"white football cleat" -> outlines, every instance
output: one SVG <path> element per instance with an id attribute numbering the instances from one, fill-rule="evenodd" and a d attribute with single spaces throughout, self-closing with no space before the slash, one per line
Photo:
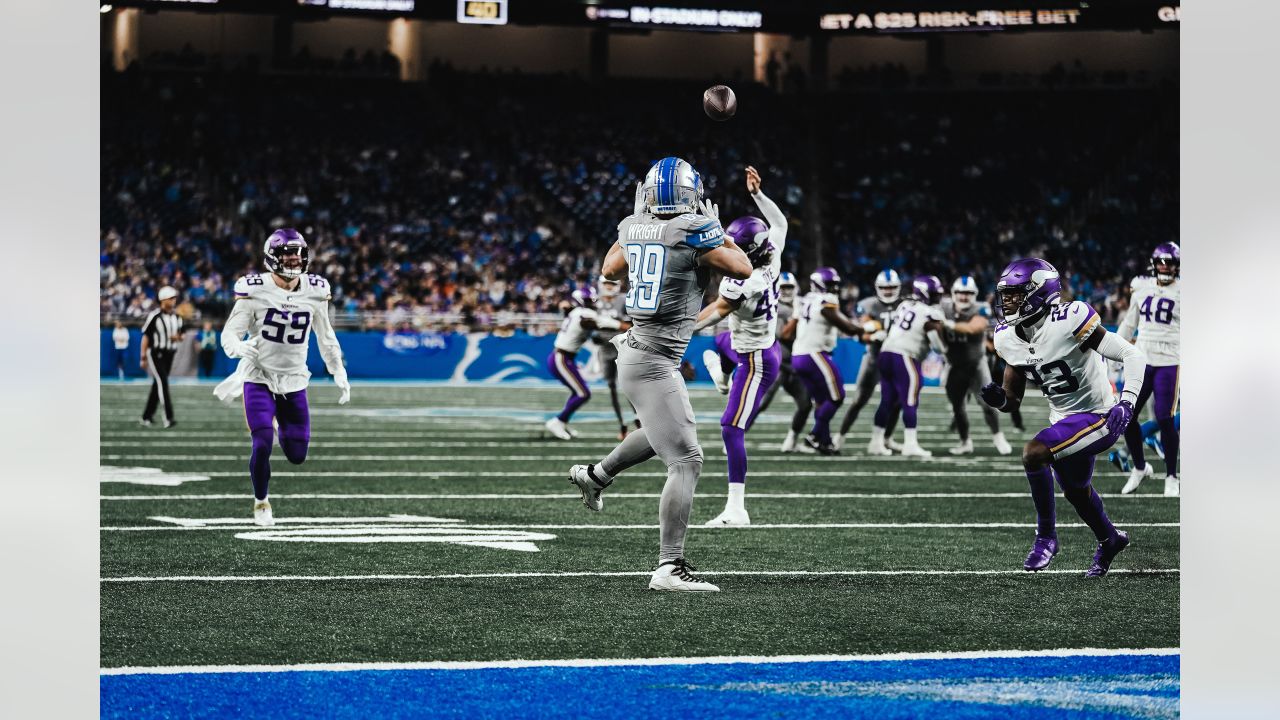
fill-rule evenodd
<path id="1" fill-rule="evenodd" d="M 1011 454 L 1013 449 L 1011 445 L 1005 437 L 1003 432 L 993 434 L 992 438 L 992 442 L 999 455 L 1007 455 Z"/>
<path id="2" fill-rule="evenodd" d="M 572 436 L 568 429 L 567 424 L 562 421 L 556 416 L 546 421 L 545 427 L 551 434 L 560 439 L 565 440 L 572 440 Z"/>
<path id="3" fill-rule="evenodd" d="M 972 454 L 974 451 L 974 446 L 971 438 L 963 441 L 960 445 L 950 448 L 949 449 L 949 453 L 953 455 L 961 455 Z"/>
<path id="4" fill-rule="evenodd" d="M 713 350 L 709 349 L 704 351 L 702 357 L 704 364 L 718 391 L 722 394 L 727 394 L 729 391 L 729 386 L 721 365 L 720 355 Z"/>
<path id="5" fill-rule="evenodd" d="M 1134 468 L 1130 473 L 1128 480 L 1121 490 L 1121 494 L 1130 494 L 1137 490 L 1144 479 L 1153 475 L 1154 470 L 1151 464 L 1147 463 L 1143 468 Z"/>
<path id="6" fill-rule="evenodd" d="M 571 426 L 566 423 L 565 428 L 571 437 L 575 439 L 579 438 L 580 434 Z"/>
<path id="7" fill-rule="evenodd" d="M 918 443 L 908 443 L 903 445 L 901 453 L 904 456 L 922 457 L 925 458 L 932 457 L 932 452 L 925 449 L 918 445 Z"/>
<path id="8" fill-rule="evenodd" d="M 705 524 L 708 526 L 746 526 L 750 525 L 749 515 L 745 509 L 732 509 L 727 508 L 719 515 Z"/>
<path id="9" fill-rule="evenodd" d="M 891 437 L 887 437 L 884 444 L 890 451 L 902 453 L 904 445 L 899 443 Z"/>
<path id="10" fill-rule="evenodd" d="M 796 434 L 790 430 L 781 445 L 780 450 L 784 453 L 790 453 L 796 451 Z"/>
<path id="11" fill-rule="evenodd" d="M 651 590 L 685 592 L 718 592 L 719 588 L 715 585 L 701 580 L 692 575 L 690 571 L 695 569 L 684 559 L 680 558 L 673 561 L 666 561 L 660 564 L 653 574 L 648 586 Z"/>
<path id="12" fill-rule="evenodd" d="M 844 442 L 845 438 L 843 434 L 834 434 L 832 437 L 832 447 L 838 451 L 842 449 Z"/>
<path id="13" fill-rule="evenodd" d="M 1180 494 L 1180 479 L 1176 476 L 1168 476 L 1165 478 L 1164 495 L 1170 497 L 1178 497 Z"/>
<path id="14" fill-rule="evenodd" d="M 266 499 L 259 501 L 255 500 L 253 511 L 254 513 L 254 524 L 258 526 L 269 527 L 274 526 L 274 520 L 271 505 Z"/>
<path id="15" fill-rule="evenodd" d="M 873 440 L 868 443 L 866 450 L 867 454 L 879 456 L 889 456 L 893 454 L 891 450 L 882 443 L 879 443 Z"/>
<path id="16" fill-rule="evenodd" d="M 603 504 L 602 494 L 607 485 L 602 486 L 591 477 L 588 465 L 575 465 L 570 468 L 569 481 L 580 489 L 582 495 L 582 502 L 589 510 L 596 511 L 602 510 Z"/>

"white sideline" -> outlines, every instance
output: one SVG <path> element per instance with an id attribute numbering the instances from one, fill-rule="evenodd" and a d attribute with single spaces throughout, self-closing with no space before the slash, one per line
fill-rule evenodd
<path id="1" fill-rule="evenodd" d="M 381 500 L 385 499 L 410 500 L 550 500 L 579 499 L 580 493 L 519 494 L 483 493 L 464 494 L 372 493 L 272 493 L 272 499 L 325 500 Z M 747 496 L 753 499 L 1026 499 L 1028 492 L 987 493 L 938 492 L 934 493 L 751 493 Z M 249 496 L 246 492 L 237 494 L 101 495 L 99 500 L 106 501 L 232 500 L 244 500 Z M 1157 493 L 1135 493 L 1127 495 L 1101 495 L 1106 498 L 1130 499 L 1177 500 Z M 608 498 L 654 499 L 662 497 L 660 493 L 609 493 Z M 698 493 L 698 497 L 726 498 L 727 493 Z"/>
<path id="2" fill-rule="evenodd" d="M 706 527 L 709 532 L 791 529 L 1033 529 L 1036 523 L 1016 522 L 977 523 L 801 523 L 755 524 L 744 526 Z M 656 524 L 625 524 L 615 525 L 593 524 L 479 524 L 455 525 L 471 529 L 542 530 L 655 530 L 661 527 Z M 191 526 L 101 526 L 98 531 L 107 532 L 191 531 L 196 530 L 256 530 L 252 520 L 245 518 L 242 524 L 226 524 Z M 1180 528 L 1180 522 L 1123 522 L 1123 528 Z M 414 521 L 415 520 L 389 521 L 386 527 L 420 527 L 443 524 L 439 522 Z M 314 521 L 301 520 L 295 524 L 290 524 L 287 518 L 277 518 L 276 525 L 294 529 L 311 529 Z M 370 521 L 366 518 L 352 518 L 347 525 L 364 528 Z M 1057 528 L 1083 528 L 1087 525 L 1078 523 L 1057 523 Z"/>
<path id="3" fill-rule="evenodd" d="M 265 582 L 425 580 L 584 577 L 649 577 L 653 571 L 639 571 L 594 572 L 590 571 L 489 573 L 420 575 L 409 574 L 307 576 L 300 575 L 284 576 L 126 576 L 100 578 L 100 583 L 183 582 Z M 878 570 L 794 571 L 779 570 L 761 571 L 699 571 L 698 575 L 731 576 L 983 576 L 1008 575 L 1023 577 L 1047 574 L 1082 574 L 1080 569 L 1053 569 L 1032 573 L 1020 569 L 1002 570 Z M 1180 569 L 1121 569 L 1111 569 L 1110 574 L 1180 574 Z"/>
<path id="4" fill-rule="evenodd" d="M 1171 656 L 1180 654 L 1180 648 L 1078 648 L 1074 649 L 1018 650 L 940 651 L 848 655 L 717 656 L 590 659 L 464 661 L 372 662 L 320 663 L 285 665 L 227 665 L 100 668 L 100 675 L 106 675 L 307 672 L 335 672 L 401 670 L 464 670 L 554 667 L 662 666 L 675 665 L 802 663 L 835 662 L 896 662 L 922 660 L 956 660 L 1130 656 Z"/>

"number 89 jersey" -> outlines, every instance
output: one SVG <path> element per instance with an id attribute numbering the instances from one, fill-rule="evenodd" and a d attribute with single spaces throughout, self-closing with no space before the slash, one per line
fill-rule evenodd
<path id="1" fill-rule="evenodd" d="M 275 392 L 291 392 L 305 386 L 310 374 L 307 368 L 308 341 L 316 318 L 322 316 L 327 328 L 327 304 L 331 296 L 329 284 L 323 277 L 311 274 L 302 275 L 293 291 L 280 288 L 271 277 L 254 274 L 238 278 L 234 287 L 237 307 L 247 304 L 246 310 L 250 311 L 249 338 L 258 338 L 259 353 L 247 380 L 277 386 L 280 382 L 268 382 L 268 378 L 254 378 L 257 370 L 272 376 L 301 376 L 301 386 L 292 390 L 279 389 Z"/>
<path id="2" fill-rule="evenodd" d="M 1001 325 L 995 331 L 994 342 L 997 354 L 1011 366 L 1023 372 L 1027 378 L 1039 384 L 1050 405 L 1050 421 L 1056 422 L 1069 415 L 1077 413 L 1106 413 L 1115 402 L 1104 359 L 1098 352 L 1080 347 L 1095 332 L 1106 332 L 1096 311 L 1088 303 L 1076 301 L 1052 306 L 1046 317 L 1032 333 L 1029 340 L 1024 340 L 1013 326 Z"/>
<path id="3" fill-rule="evenodd" d="M 632 321 L 631 337 L 660 354 L 678 361 L 682 357 L 689 342 L 709 277 L 709 271 L 700 267 L 697 261 L 700 255 L 724 244 L 724 231 L 717 219 L 691 213 L 670 217 L 661 217 L 645 212 L 626 217 L 618 226 L 618 242 L 625 252 L 628 266 L 628 290 L 624 306 Z"/>

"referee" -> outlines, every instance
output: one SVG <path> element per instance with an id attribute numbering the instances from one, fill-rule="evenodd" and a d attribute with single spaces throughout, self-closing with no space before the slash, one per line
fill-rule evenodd
<path id="1" fill-rule="evenodd" d="M 166 285 L 158 291 L 159 307 L 148 315 L 142 329 L 141 354 L 141 368 L 149 374 L 153 381 L 141 422 L 144 427 L 153 425 L 152 418 L 159 403 L 163 402 L 165 417 L 164 427 L 169 428 L 175 424 L 172 402 L 168 382 L 168 378 L 177 346 L 182 337 L 182 320 L 174 311 L 178 294 L 175 288 Z"/>

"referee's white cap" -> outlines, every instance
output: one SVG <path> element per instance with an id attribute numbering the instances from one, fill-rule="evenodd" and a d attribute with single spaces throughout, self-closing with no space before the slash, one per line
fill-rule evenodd
<path id="1" fill-rule="evenodd" d="M 172 298 L 176 298 L 178 294 L 177 290 L 171 286 L 163 286 L 158 292 L 158 300 L 163 301 Z"/>

